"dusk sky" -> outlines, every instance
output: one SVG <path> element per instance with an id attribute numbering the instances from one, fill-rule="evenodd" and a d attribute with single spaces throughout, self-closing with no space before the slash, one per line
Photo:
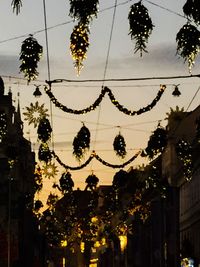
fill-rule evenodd
<path id="1" fill-rule="evenodd" d="M 55 150 L 66 164 L 75 166 L 79 164 L 72 154 L 72 145 L 73 139 L 81 127 L 83 121 L 91 132 L 91 149 L 85 157 L 85 161 L 93 149 L 105 160 L 114 164 L 119 164 L 123 162 L 115 154 L 112 146 L 113 140 L 120 130 L 126 141 L 128 153 L 124 161 L 128 160 L 137 150 L 145 148 L 150 135 L 155 130 L 160 119 L 162 127 L 166 125 L 166 113 L 178 106 L 190 111 L 196 108 L 199 104 L 200 95 L 198 93 L 193 101 L 192 100 L 199 87 L 199 78 L 190 78 L 186 79 L 178 79 L 118 82 L 63 83 L 52 85 L 53 92 L 60 102 L 70 108 L 82 109 L 92 104 L 100 94 L 102 85 L 109 87 L 119 102 L 129 109 L 137 110 L 149 104 L 155 97 L 161 84 L 166 84 L 167 88 L 158 104 L 150 111 L 138 116 L 129 116 L 122 113 L 113 106 L 107 95 L 102 102 L 101 107 L 84 115 L 74 115 L 65 113 L 52 105 L 53 134 L 55 146 Z M 132 1 L 118 0 L 115 17 L 107 68 L 105 79 L 178 76 L 183 75 L 189 75 L 188 67 L 184 60 L 176 55 L 176 34 L 187 21 L 183 16 L 182 8 L 186 0 L 176 1 L 172 0 L 164 1 L 160 0 L 142 1 L 147 8 L 155 26 L 147 46 L 148 53 L 144 53 L 142 58 L 138 53 L 134 54 L 134 43 L 131 39 L 129 33 L 128 13 L 131 5 L 139 1 Z M 44 19 L 43 0 L 22 0 L 21 12 L 18 16 L 12 11 L 11 0 L 1 0 L 0 33 L 0 74 L 4 80 L 7 92 L 10 86 L 13 93 L 13 99 L 17 101 L 17 94 L 20 93 L 20 106 L 23 113 L 30 104 L 38 100 L 40 104 L 45 103 L 45 107 L 49 109 L 49 100 L 42 89 L 49 78 L 46 60 L 47 55 L 44 26 Z M 103 79 L 104 75 L 114 9 L 115 0 L 99 0 L 99 12 L 98 17 L 93 19 L 90 29 L 90 44 L 84 66 L 79 77 L 77 76 L 70 53 L 70 36 L 75 23 L 69 15 L 69 0 L 46 0 L 47 27 L 53 27 L 48 30 L 48 38 L 50 69 L 50 79 L 69 79 L 73 80 L 96 79 Z M 32 33 L 45 51 L 39 65 L 39 75 L 38 80 L 31 82 L 28 86 L 26 80 L 16 78 L 23 78 L 23 74 L 19 73 L 19 55 L 22 41 Z M 85 180 L 92 170 L 99 179 L 101 184 L 110 184 L 114 175 L 119 169 L 108 168 L 94 159 L 90 165 L 79 171 L 71 171 L 72 177 L 75 183 L 75 187 L 85 188 Z M 37 154 L 37 142 L 36 129 L 24 122 L 24 135 L 34 143 L 33 148 Z M 32 94 L 35 88 L 35 84 L 39 85 L 43 94 L 40 99 L 35 99 Z M 179 84 L 181 94 L 179 98 L 171 96 L 175 84 Z M 126 166 L 125 170 L 142 163 L 141 158 Z M 53 180 L 47 180 L 43 194 L 48 193 Z M 192 74 L 199 74 L 199 58 L 192 70 Z M 64 169 L 58 165 L 59 173 L 58 180 Z"/>

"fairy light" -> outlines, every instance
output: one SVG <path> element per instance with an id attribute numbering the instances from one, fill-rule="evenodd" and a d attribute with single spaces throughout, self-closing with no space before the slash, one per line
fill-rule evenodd
<path id="1" fill-rule="evenodd" d="M 5 113 L 4 112 L 0 112 L 0 143 L 2 142 L 4 137 L 6 136 L 7 132 L 7 120 L 6 116 L 7 117 Z"/>

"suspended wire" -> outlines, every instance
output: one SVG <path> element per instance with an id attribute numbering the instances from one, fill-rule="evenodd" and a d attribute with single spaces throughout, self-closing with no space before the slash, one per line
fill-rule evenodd
<path id="1" fill-rule="evenodd" d="M 117 4 L 117 0 L 115 0 L 115 2 L 113 14 L 111 27 L 110 34 L 109 38 L 108 47 L 106 58 L 105 66 L 104 70 L 103 79 L 102 88 L 103 88 L 106 75 L 107 71 L 109 58 L 110 52 L 111 44 L 113 33 L 114 24 L 115 20 L 116 10 Z M 94 148 L 95 150 L 95 146 L 98 132 L 99 123 L 100 119 L 101 108 L 101 104 L 100 103 L 99 107 L 97 119 L 97 124 L 95 136 L 94 141 Z"/>
<path id="2" fill-rule="evenodd" d="M 46 48 L 47 65 L 48 77 L 49 81 L 51 79 L 50 76 L 50 63 L 49 50 L 48 39 L 47 22 L 46 5 L 45 0 L 43 0 L 44 17 L 45 31 Z M 52 104 L 50 100 L 50 110 L 51 126 L 52 130 L 51 139 L 52 147 L 54 150 L 54 144 L 53 127 L 53 119 Z"/>
<path id="3" fill-rule="evenodd" d="M 157 4 L 154 3 L 150 1 L 146 0 L 143 1 L 149 2 L 148 3 L 160 8 L 166 11 L 181 17 L 185 19 L 187 18 L 185 16 L 178 13 L 174 11 Z M 8 41 L 13 41 L 19 39 L 24 38 L 30 35 L 30 33 L 28 33 L 26 34 L 20 35 L 15 37 L 11 37 L 11 38 L 0 41 L 0 45 L 2 43 L 10 42 Z M 61 26 L 65 26 L 66 25 L 74 22 L 74 20 L 71 20 L 57 24 L 53 26 L 47 27 L 47 30 L 51 30 Z M 128 0 L 121 3 L 118 3 L 117 6 L 122 6 L 127 4 L 133 1 L 134 0 Z M 101 13 L 111 9 L 115 8 L 115 6 L 112 6 L 105 8 L 99 11 L 99 13 Z M 35 35 L 45 31 L 45 29 L 41 29 L 36 31 L 32 34 Z"/>

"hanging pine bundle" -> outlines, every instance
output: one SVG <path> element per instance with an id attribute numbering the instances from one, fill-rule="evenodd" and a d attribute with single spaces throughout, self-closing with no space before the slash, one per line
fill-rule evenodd
<path id="1" fill-rule="evenodd" d="M 128 15 L 130 30 L 131 39 L 136 41 L 135 48 L 134 52 L 137 53 L 136 52 L 140 51 L 140 56 L 142 56 L 142 52 L 147 52 L 146 47 L 146 45 L 151 34 L 154 26 L 150 17 L 148 13 L 148 9 L 139 1 L 139 2 L 132 5 L 130 9 L 129 15 Z"/>
<path id="2" fill-rule="evenodd" d="M 61 190 L 63 194 L 65 194 L 72 191 L 73 186 L 74 188 L 74 183 L 71 177 L 71 173 L 69 172 L 65 172 L 65 174 L 64 172 L 59 180 Z"/>
<path id="3" fill-rule="evenodd" d="M 28 82 L 29 82 L 36 79 L 39 73 L 37 71 L 38 63 L 41 57 L 43 52 L 43 48 L 31 34 L 28 38 L 23 41 L 21 48 L 20 59 L 22 62 L 20 66 L 20 72 L 22 72 L 24 73 L 24 77 L 27 78 Z"/>
<path id="4" fill-rule="evenodd" d="M 52 159 L 52 156 L 51 151 L 50 151 L 47 143 L 41 143 L 39 147 L 38 154 L 38 159 L 41 161 L 43 161 L 47 163 Z"/>
<path id="5" fill-rule="evenodd" d="M 99 179 L 96 175 L 93 174 L 89 175 L 86 179 L 86 181 L 85 181 L 87 185 L 85 189 L 86 190 L 89 188 L 92 192 L 95 188 L 96 190 L 97 185 L 99 181 Z"/>
<path id="6" fill-rule="evenodd" d="M 84 24 L 88 24 L 92 18 L 93 17 L 97 17 L 99 1 L 97 0 L 70 0 L 70 10 L 69 14 L 72 18 L 76 19 L 80 22 Z"/>
<path id="7" fill-rule="evenodd" d="M 195 63 L 195 60 L 200 50 L 200 33 L 198 29 L 194 26 L 189 24 L 185 24 L 176 35 L 177 49 L 177 54 L 181 56 L 185 61 L 189 61 L 188 62 L 189 71 L 191 72 L 191 69 Z"/>
<path id="8" fill-rule="evenodd" d="M 166 146 L 167 144 L 167 131 L 163 128 L 158 125 L 158 127 L 153 133 L 150 137 L 149 141 L 148 142 L 147 148 L 145 150 L 146 155 L 151 159 L 153 159 L 157 154 L 162 152 Z"/>
<path id="9" fill-rule="evenodd" d="M 49 120 L 46 118 L 44 117 L 40 120 L 37 131 L 38 137 L 38 139 L 45 143 L 46 142 L 50 139 L 52 130 Z"/>
<path id="10" fill-rule="evenodd" d="M 123 136 L 119 133 L 115 138 L 113 143 L 113 147 L 116 153 L 116 155 L 122 158 L 124 158 L 126 155 L 127 154 L 126 149 L 126 144 Z"/>
<path id="11" fill-rule="evenodd" d="M 16 12 L 16 16 L 17 15 L 20 13 L 20 9 L 22 6 L 22 1 L 20 0 L 13 0 L 11 4 L 12 8 L 13 8 L 13 12 L 17 11 Z"/>
<path id="12" fill-rule="evenodd" d="M 122 170 L 121 170 L 116 173 L 115 174 L 113 178 L 112 184 L 115 189 L 118 189 L 124 187 L 126 185 L 128 177 L 128 173 L 126 171 Z"/>
<path id="13" fill-rule="evenodd" d="M 80 130 L 75 138 L 74 137 L 73 144 L 73 153 L 78 160 L 82 160 L 81 159 L 84 155 L 84 154 L 90 147 L 90 132 L 88 128 L 83 124 L 82 128 Z"/>
<path id="14" fill-rule="evenodd" d="M 187 1 L 183 7 L 183 11 L 185 15 L 189 18 L 193 19 L 196 24 L 199 25 L 200 23 L 200 4 L 199 0 L 187 0 Z"/>
<path id="15" fill-rule="evenodd" d="M 7 117 L 5 113 L 1 111 L 0 112 L 0 143 L 1 143 L 7 132 Z"/>
<path id="16" fill-rule="evenodd" d="M 73 60 L 74 60 L 74 65 L 77 70 L 77 74 L 79 75 L 82 68 L 83 68 L 83 63 L 81 62 L 86 59 L 86 55 L 89 45 L 89 40 L 88 33 L 89 35 L 89 30 L 88 26 L 84 25 L 79 23 L 79 24 L 75 26 L 71 35 L 70 40 L 70 48 Z"/>

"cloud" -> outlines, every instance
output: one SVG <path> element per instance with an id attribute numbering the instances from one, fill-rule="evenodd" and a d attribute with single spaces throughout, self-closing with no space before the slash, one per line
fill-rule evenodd
<path id="1" fill-rule="evenodd" d="M 19 67 L 20 63 L 19 61 L 19 57 L 15 55 L 0 55 L 0 75 L 17 76 L 19 75 Z"/>

